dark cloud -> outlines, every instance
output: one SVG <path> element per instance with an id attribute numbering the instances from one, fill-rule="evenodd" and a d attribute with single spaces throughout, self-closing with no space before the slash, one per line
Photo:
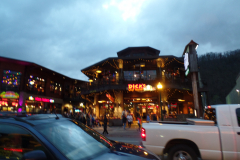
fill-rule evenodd
<path id="1" fill-rule="evenodd" d="M 3 0 L 0 6 L 0 52 L 1 56 L 19 59 L 34 62 L 73 78 L 87 80 L 80 70 L 88 66 L 108 57 L 116 57 L 118 51 L 131 46 L 149 46 L 161 50 L 161 55 L 170 55 L 181 56 L 185 45 L 192 39 L 199 43 L 198 53 L 203 54 L 207 52 L 221 52 L 238 49 L 240 44 L 239 29 L 240 23 L 239 18 L 240 12 L 239 8 L 240 2 L 232 0 L 224 1 L 198 1 L 194 2 L 186 1 L 173 1 L 127 0 L 121 1 L 113 0 L 97 1 L 99 0 L 89 1 L 30 1 L 11 1 Z"/>

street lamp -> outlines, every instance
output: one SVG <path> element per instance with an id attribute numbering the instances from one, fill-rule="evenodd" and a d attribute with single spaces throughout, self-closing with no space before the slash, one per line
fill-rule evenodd
<path id="1" fill-rule="evenodd" d="M 161 100 L 161 94 L 162 84 L 159 82 L 157 86 L 157 87 L 159 91 L 160 100 L 159 101 L 159 106 L 161 109 L 161 121 L 163 121 L 162 111 Z"/>

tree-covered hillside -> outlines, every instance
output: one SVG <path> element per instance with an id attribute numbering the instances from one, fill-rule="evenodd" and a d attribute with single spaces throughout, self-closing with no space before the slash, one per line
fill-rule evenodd
<path id="1" fill-rule="evenodd" d="M 199 56 L 198 59 L 199 67 L 202 80 L 207 83 L 207 86 L 209 90 L 209 100 L 211 105 L 214 104 L 222 104 L 226 103 L 226 97 L 227 95 L 235 85 L 237 76 L 239 74 L 240 70 L 240 50 L 234 50 L 236 51 L 231 51 L 223 53 L 208 53 L 204 55 Z"/>

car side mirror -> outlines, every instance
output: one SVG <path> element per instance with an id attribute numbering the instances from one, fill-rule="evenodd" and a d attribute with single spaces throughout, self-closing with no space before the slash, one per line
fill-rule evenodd
<path id="1" fill-rule="evenodd" d="M 23 155 L 22 160 L 47 160 L 46 154 L 41 150 L 36 150 L 28 152 Z"/>

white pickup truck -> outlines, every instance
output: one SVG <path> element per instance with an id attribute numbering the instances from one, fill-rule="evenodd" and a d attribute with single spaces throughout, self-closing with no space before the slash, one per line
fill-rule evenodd
<path id="1" fill-rule="evenodd" d="M 157 122 L 143 123 L 141 135 L 142 135 L 142 142 L 143 146 L 154 153 L 158 155 L 167 155 L 169 160 L 194 160 L 199 158 L 203 160 L 240 160 L 240 105 L 236 104 L 237 105 L 214 105 L 205 110 L 204 119 L 187 119 L 187 122 L 163 122 L 165 121 Z"/>

